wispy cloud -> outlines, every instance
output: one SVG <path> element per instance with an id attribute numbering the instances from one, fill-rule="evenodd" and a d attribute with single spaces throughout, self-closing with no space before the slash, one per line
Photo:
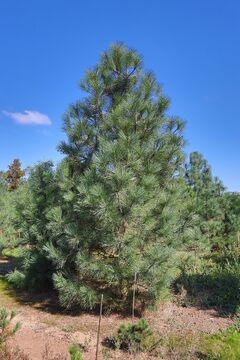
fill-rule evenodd
<path id="1" fill-rule="evenodd" d="M 53 123 L 52 122 L 48 116 L 37 111 L 34 111 L 26 110 L 23 112 L 16 112 L 2 111 L 2 112 L 5 116 L 10 118 L 14 120 L 17 123 L 25 125 L 33 124 L 42 125 L 50 125 Z"/>

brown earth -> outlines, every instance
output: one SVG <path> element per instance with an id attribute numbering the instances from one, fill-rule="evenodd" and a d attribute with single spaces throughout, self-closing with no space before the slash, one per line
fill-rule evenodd
<path id="1" fill-rule="evenodd" d="M 95 360 L 95 355 L 98 318 L 97 314 L 89 314 L 85 313 L 77 314 L 63 314 L 48 302 L 47 294 L 43 294 L 40 298 L 28 299 L 26 297 L 16 298 L 8 291 L 0 288 L 0 305 L 17 311 L 17 315 L 15 321 L 20 321 L 22 326 L 18 333 L 11 340 L 11 346 L 17 346 L 27 354 L 28 354 L 31 360 L 42 360 L 43 353 L 45 352 L 47 347 L 48 351 L 54 354 L 65 354 L 67 358 L 69 344 L 73 342 L 80 344 L 84 349 L 84 360 Z M 159 334 L 164 334 L 175 331 L 187 331 L 213 333 L 225 329 L 233 324 L 233 319 L 221 317 L 215 310 L 204 310 L 192 307 L 182 307 L 170 302 L 159 306 L 157 311 L 145 313 L 145 317 L 149 322 L 154 331 Z M 115 334 L 120 324 L 131 321 L 130 318 L 115 314 L 105 314 L 102 319 L 101 334 L 101 341 L 105 338 Z M 111 359 L 124 359 L 128 360 L 136 358 L 121 352 L 115 351 L 111 351 Z M 101 346 L 99 360 L 107 359 L 107 355 L 103 355 Z M 148 359 L 147 355 L 138 355 L 136 359 Z"/>

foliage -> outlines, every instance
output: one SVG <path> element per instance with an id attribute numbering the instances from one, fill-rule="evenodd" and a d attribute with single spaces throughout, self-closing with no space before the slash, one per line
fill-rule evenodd
<path id="1" fill-rule="evenodd" d="M 185 175 L 188 186 L 191 190 L 193 202 L 193 210 L 199 218 L 196 224 L 198 232 L 197 236 L 194 240 L 192 248 L 196 251 L 209 248 L 217 248 L 219 241 L 224 235 L 225 228 L 224 227 L 224 215 L 225 217 L 224 208 L 224 186 L 218 178 L 214 178 L 210 167 L 206 160 L 197 152 L 190 153 L 189 163 L 186 164 L 186 171 Z"/>
<path id="2" fill-rule="evenodd" d="M 8 276 L 9 280 L 22 288 L 33 290 L 41 290 L 50 286 L 52 281 L 52 275 L 53 269 L 51 263 L 48 259 L 43 246 L 52 240 L 52 233 L 49 227 L 49 214 L 52 210 L 53 204 L 57 205 L 58 199 L 58 187 L 55 178 L 55 174 L 52 162 L 44 162 L 38 164 L 31 170 L 28 181 L 28 201 L 27 206 L 22 204 L 16 200 L 15 211 L 17 212 L 18 224 L 15 223 L 15 227 L 18 228 L 21 236 L 18 241 L 18 244 L 23 247 L 20 269 Z"/>
<path id="3" fill-rule="evenodd" d="M 108 343 L 110 341 L 114 348 L 116 348 L 131 352 L 147 351 L 151 350 L 151 349 L 156 341 L 152 331 L 149 326 L 147 321 L 144 318 L 135 323 L 131 323 L 126 325 L 124 324 L 119 327 L 117 336 L 113 337 L 113 339 L 108 339 Z"/>
<path id="4" fill-rule="evenodd" d="M 22 253 L 20 248 L 18 247 L 14 248 L 4 248 L 3 253 L 2 251 L 3 256 L 4 256 L 8 258 L 13 258 L 17 259 L 21 256 L 21 252 Z"/>
<path id="5" fill-rule="evenodd" d="M 30 200 L 29 195 L 28 186 L 28 182 L 24 182 L 19 188 L 14 191 L 7 191 L 7 188 L 0 189 L 0 241 L 2 249 L 7 248 L 10 250 L 17 246 L 21 237 L 21 217 L 18 215 L 22 213 L 21 212 L 27 205 Z"/>
<path id="6" fill-rule="evenodd" d="M 225 212 L 224 221 L 225 235 L 220 245 L 225 251 L 234 253 L 236 255 L 240 255 L 240 193 L 230 193 L 228 192 L 224 194 L 224 208 Z"/>
<path id="7" fill-rule="evenodd" d="M 16 269 L 15 270 L 9 273 L 6 277 L 9 283 L 9 284 L 13 285 L 13 287 L 17 290 L 24 290 L 26 287 L 26 277 L 24 273 Z"/>
<path id="8" fill-rule="evenodd" d="M 4 345 L 8 338 L 14 335 L 20 328 L 20 323 L 18 322 L 12 327 L 11 328 L 11 323 L 14 318 L 16 315 L 16 313 L 14 311 L 8 312 L 5 308 L 1 308 L 3 309 L 0 309 L 0 348 Z"/>
<path id="9" fill-rule="evenodd" d="M 182 329 L 181 332 L 170 332 L 160 337 L 157 348 L 157 352 L 161 359 L 188 360 L 235 360 L 239 359 L 240 343 L 240 335 L 239 331 L 233 330 L 231 329 L 220 332 L 213 335 L 207 334 L 200 334 Z"/>
<path id="10" fill-rule="evenodd" d="M 215 307 L 221 312 L 232 314 L 236 314 L 240 305 L 240 294 L 239 290 L 240 286 L 240 263 L 239 258 L 227 258 L 220 256 L 215 256 L 210 258 L 206 257 L 201 260 L 197 269 L 190 268 L 179 276 L 175 283 L 176 287 L 179 289 L 185 289 L 186 293 L 185 302 L 206 307 Z"/>
<path id="11" fill-rule="evenodd" d="M 71 359 L 72 360 L 83 360 L 83 357 L 79 347 L 77 344 L 74 343 L 70 345 L 69 350 L 70 355 Z"/>
<path id="12" fill-rule="evenodd" d="M 6 180 L 7 186 L 9 191 L 13 191 L 19 188 L 21 181 L 21 180 L 25 174 L 25 173 L 21 168 L 21 164 L 19 160 L 20 159 L 14 159 L 13 163 L 10 165 L 8 170 L 6 173 Z"/>
<path id="13" fill-rule="evenodd" d="M 188 360 L 195 360 L 200 359 L 198 355 L 203 343 L 203 336 L 194 332 L 190 331 L 183 330 L 180 332 L 171 332 L 161 336 L 160 340 L 158 344 L 158 352 L 161 359 Z"/>
<path id="14" fill-rule="evenodd" d="M 5 246 L 5 243 L 3 239 L 1 237 L 0 240 L 0 254 L 1 254 Z"/>
<path id="15" fill-rule="evenodd" d="M 224 331 L 226 332 L 219 333 L 206 338 L 201 347 L 200 353 L 202 359 L 217 360 L 238 360 L 240 357 L 240 335 L 239 331 Z"/>
<path id="16" fill-rule="evenodd" d="M 240 210 L 240 194 L 227 192 L 221 181 L 213 176 L 210 166 L 200 153 L 193 152 L 185 165 L 184 144 L 184 123 L 178 118 L 169 116 L 169 100 L 164 94 L 153 73 L 145 70 L 141 55 L 121 44 L 114 44 L 108 51 L 103 53 L 98 64 L 87 72 L 79 87 L 86 94 L 70 106 L 64 117 L 64 129 L 67 139 L 58 146 L 64 158 L 56 168 L 50 161 L 40 163 L 30 169 L 24 181 L 19 160 L 15 160 L 6 173 L 0 172 L 0 249 L 12 251 L 17 248 L 19 252 L 18 265 L 15 271 L 8 275 L 8 280 L 19 289 L 40 290 L 56 288 L 61 305 L 65 308 L 81 307 L 88 310 L 96 307 L 103 292 L 106 303 L 116 308 L 128 306 L 132 296 L 134 276 L 137 272 L 136 295 L 141 306 L 156 304 L 161 295 L 165 294 L 178 274 L 177 286 L 187 292 L 188 299 L 193 300 L 198 297 L 203 305 L 216 306 L 225 311 L 236 312 L 239 300 Z M 215 261 L 216 257 L 224 259 L 222 263 Z"/>
<path id="17" fill-rule="evenodd" d="M 184 125 L 181 119 L 167 116 L 169 101 L 164 95 L 153 74 L 144 71 L 141 57 L 135 52 L 118 43 L 112 46 L 109 51 L 103 54 L 98 65 L 87 72 L 80 86 L 89 96 L 71 105 L 64 119 L 64 128 L 69 141 L 60 143 L 60 150 L 65 156 L 63 165 L 65 172 L 60 185 L 63 192 L 63 205 L 52 208 L 50 227 L 56 229 L 56 239 L 45 246 L 45 250 L 57 270 L 53 277 L 62 305 L 91 307 L 97 303 L 100 293 L 105 293 L 105 299 L 126 303 L 131 295 L 134 273 L 138 272 L 139 297 L 154 303 L 163 289 L 170 285 L 175 251 L 183 246 L 181 240 L 188 222 L 182 214 L 185 209 L 186 189 L 180 175 L 183 159 L 183 133 Z"/>
<path id="18" fill-rule="evenodd" d="M 83 286 L 79 286 L 74 280 L 70 281 L 65 279 L 61 274 L 55 274 L 53 278 L 54 280 L 55 286 L 59 293 L 59 299 L 62 306 L 67 309 L 72 308 L 74 304 L 79 304 L 82 309 L 90 309 L 94 308 L 97 300 L 95 291 L 89 287 Z"/>

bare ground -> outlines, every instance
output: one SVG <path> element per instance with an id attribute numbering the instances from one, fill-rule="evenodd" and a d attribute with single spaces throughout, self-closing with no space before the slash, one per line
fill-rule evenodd
<path id="1" fill-rule="evenodd" d="M 69 344 L 73 342 L 80 343 L 85 350 L 84 355 L 84 360 L 91 360 L 95 359 L 96 338 L 97 334 L 98 318 L 97 314 L 88 314 L 84 313 L 75 315 L 71 314 L 64 314 L 56 310 L 48 304 L 47 294 L 43 294 L 39 299 L 28 299 L 24 298 L 17 299 L 8 291 L 0 288 L 0 307 L 5 306 L 9 309 L 15 309 L 17 312 L 16 321 L 20 321 L 22 325 L 21 329 L 11 341 L 11 345 L 16 345 L 22 350 L 29 355 L 30 360 L 42 360 L 42 355 L 45 351 L 47 346 L 49 352 L 55 354 L 59 353 L 67 356 Z M 193 307 L 182 307 L 170 302 L 158 306 L 157 311 L 145 313 L 145 317 L 149 322 L 151 327 L 159 334 L 165 334 L 169 332 L 188 330 L 195 332 L 213 333 L 225 329 L 233 324 L 233 319 L 222 317 L 214 310 L 204 310 Z M 106 337 L 113 336 L 120 324 L 131 321 L 130 318 L 115 314 L 105 314 L 102 319 L 101 334 L 101 341 Z M 111 359 L 126 359 L 130 360 L 135 358 L 117 351 L 111 351 Z M 106 359 L 103 354 L 101 345 L 99 360 Z M 138 355 L 138 360 L 143 359 L 148 359 L 147 355 Z"/>

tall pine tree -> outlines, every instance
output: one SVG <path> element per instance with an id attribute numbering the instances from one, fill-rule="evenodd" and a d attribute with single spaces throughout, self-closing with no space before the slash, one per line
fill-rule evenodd
<path id="1" fill-rule="evenodd" d="M 173 266 L 173 255 L 182 245 L 182 237 L 186 223 L 182 216 L 183 203 L 182 198 L 182 182 L 179 175 L 182 167 L 184 142 L 183 137 L 184 124 L 180 119 L 168 116 L 169 101 L 164 95 L 153 73 L 144 71 L 141 57 L 134 51 L 118 43 L 104 53 L 96 66 L 88 71 L 81 84 L 81 89 L 87 93 L 86 97 L 71 105 L 64 118 L 64 127 L 68 140 L 60 144 L 60 150 L 65 156 L 61 187 L 64 199 L 64 205 L 54 208 L 49 226 L 56 230 L 55 234 L 56 240 L 44 247 L 57 270 L 54 276 L 54 283 L 63 306 L 70 307 L 77 305 L 87 308 L 95 307 L 99 293 L 105 293 L 106 298 L 118 301 L 126 301 L 131 293 L 134 274 L 137 273 L 139 297 L 150 300 L 154 302 L 162 291 L 169 283 Z"/>

